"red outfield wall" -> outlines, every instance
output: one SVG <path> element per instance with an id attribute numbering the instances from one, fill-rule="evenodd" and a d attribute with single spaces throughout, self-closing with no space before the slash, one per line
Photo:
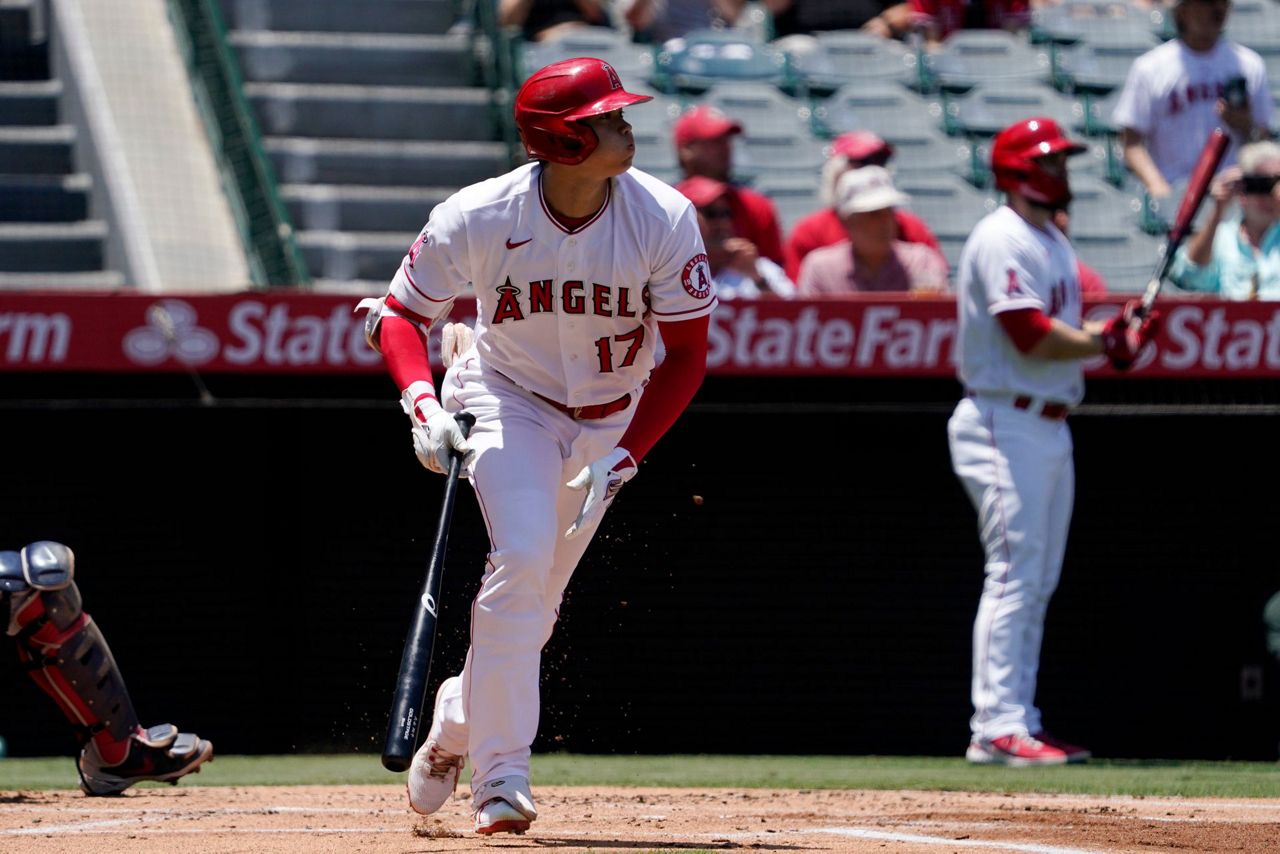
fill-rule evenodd
<path id="1" fill-rule="evenodd" d="M 353 311 L 359 296 L 280 291 L 214 295 L 169 295 L 55 292 L 0 293 L 0 371 L 49 371 L 168 372 L 184 370 L 183 361 L 204 371 L 255 374 L 352 374 L 381 372 L 380 359 L 364 343 L 361 316 Z M 709 363 L 712 374 L 778 376 L 950 377 L 956 333 L 954 303 L 949 300 L 875 297 L 820 301 L 723 302 L 712 318 Z M 1280 378 L 1280 303 L 1246 303 L 1182 299 L 1162 302 L 1167 321 L 1155 348 L 1147 352 L 1128 378 Z M 1087 317 L 1105 317 L 1115 312 L 1119 301 L 1086 304 Z M 175 332 L 167 339 L 156 324 L 155 305 L 164 305 Z M 474 316 L 471 302 L 454 306 L 456 320 Z M 1092 375 L 1112 374 L 1100 357 L 1088 366 Z"/>

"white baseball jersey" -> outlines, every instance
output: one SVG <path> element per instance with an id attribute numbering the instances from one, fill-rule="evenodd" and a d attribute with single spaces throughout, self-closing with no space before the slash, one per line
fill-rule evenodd
<path id="1" fill-rule="evenodd" d="M 958 266 L 957 301 L 959 328 L 958 359 L 960 380 L 973 392 L 995 395 L 1027 395 L 1075 406 L 1083 397 L 1083 373 L 1080 361 L 1038 359 L 1020 354 L 996 317 L 1002 312 L 1036 307 L 1049 316 L 1079 329 L 1081 322 L 1081 295 L 1075 253 L 1065 236 L 1050 222 L 1043 231 L 1031 225 L 1006 204 L 979 222 L 963 248 Z"/>
<path id="2" fill-rule="evenodd" d="M 653 369 L 658 320 L 688 320 L 711 313 L 717 301 L 693 206 L 681 193 L 636 168 L 612 180 L 606 204 L 592 220 L 569 232 L 551 216 L 541 192 L 541 165 L 534 163 L 463 189 L 438 205 L 392 281 L 391 294 L 413 311 L 433 320 L 447 313 L 454 298 L 473 287 L 478 307 L 475 345 L 482 361 L 523 388 L 572 407 L 609 402 L 641 387 Z"/>
<path id="3" fill-rule="evenodd" d="M 1115 124 L 1141 132 L 1154 162 L 1167 181 L 1175 182 L 1189 177 L 1208 136 L 1217 127 L 1230 132 L 1216 112 L 1216 103 L 1223 95 L 1225 83 L 1233 77 L 1245 78 L 1254 123 L 1261 127 L 1270 129 L 1272 105 L 1263 59 L 1252 50 L 1222 38 L 1210 52 L 1200 53 L 1191 50 L 1180 40 L 1168 41 L 1134 60 L 1113 114 Z M 1224 158 L 1221 169 L 1234 162 L 1236 145 L 1232 145 Z"/>

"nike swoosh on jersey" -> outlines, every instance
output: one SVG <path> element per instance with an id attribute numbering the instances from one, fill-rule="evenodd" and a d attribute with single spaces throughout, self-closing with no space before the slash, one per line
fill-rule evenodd
<path id="1" fill-rule="evenodd" d="M 529 242 L 531 242 L 532 238 L 529 238 L 522 241 L 516 242 L 513 243 L 509 238 L 506 241 L 506 248 L 509 250 L 517 248 Z"/>

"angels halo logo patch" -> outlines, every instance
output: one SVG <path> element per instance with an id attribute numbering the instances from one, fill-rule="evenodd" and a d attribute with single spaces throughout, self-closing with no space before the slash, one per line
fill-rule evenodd
<path id="1" fill-rule="evenodd" d="M 692 296 L 699 299 L 705 299 L 710 295 L 712 287 L 711 277 L 707 255 L 704 253 L 700 253 L 689 260 L 684 267 L 682 275 L 682 283 L 685 290 Z"/>

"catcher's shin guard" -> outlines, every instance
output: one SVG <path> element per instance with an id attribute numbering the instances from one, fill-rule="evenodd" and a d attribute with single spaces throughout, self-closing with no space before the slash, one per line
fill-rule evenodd
<path id="1" fill-rule="evenodd" d="M 114 659 L 99 629 L 84 611 L 74 579 L 74 555 L 69 547 L 48 540 L 30 544 L 19 552 L 0 552 L 0 592 L 11 601 L 7 633 L 16 639 L 20 659 L 36 683 L 51 696 L 85 742 L 103 730 L 118 742 L 126 739 L 138 729 L 138 720 Z"/>

